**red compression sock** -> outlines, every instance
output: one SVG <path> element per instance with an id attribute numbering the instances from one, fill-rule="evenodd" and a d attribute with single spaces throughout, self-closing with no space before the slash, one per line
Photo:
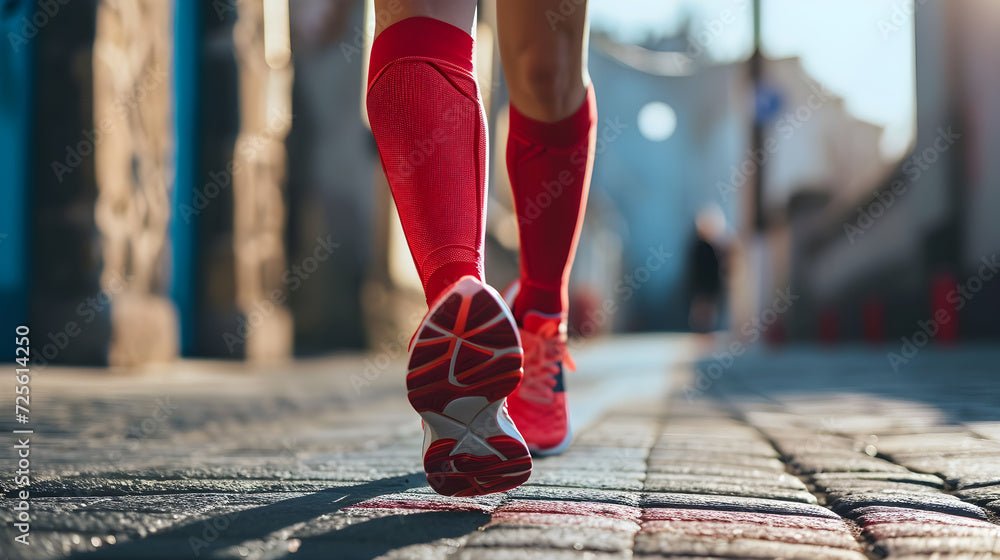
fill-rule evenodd
<path id="1" fill-rule="evenodd" d="M 573 115 L 553 123 L 537 121 L 521 114 L 514 106 L 510 106 L 510 129 L 507 150 L 507 163 L 518 219 L 520 243 L 520 288 L 514 306 L 515 317 L 520 321 L 526 311 L 532 310 L 550 314 L 567 312 L 569 274 L 583 221 L 594 156 L 597 119 L 595 97 L 591 86 L 582 105 Z"/>
<path id="2" fill-rule="evenodd" d="M 384 30 L 373 42 L 368 80 L 367 105 L 369 120 L 407 241 L 428 302 L 432 303 L 444 289 L 464 275 L 472 275 L 482 279 L 486 189 L 485 172 L 487 153 L 486 119 L 473 69 L 473 38 L 459 28 L 432 18 L 415 17 L 402 20 Z"/>

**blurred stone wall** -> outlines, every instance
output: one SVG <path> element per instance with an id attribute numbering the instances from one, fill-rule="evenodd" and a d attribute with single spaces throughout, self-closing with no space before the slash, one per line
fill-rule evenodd
<path id="1" fill-rule="evenodd" d="M 169 184 L 171 179 L 173 139 L 171 117 L 171 3 L 155 0 L 101 0 L 97 10 L 96 36 L 93 48 L 94 124 L 101 137 L 94 150 L 98 195 L 94 211 L 101 238 L 101 290 L 113 297 L 111 305 L 112 335 L 108 361 L 113 365 L 134 365 L 170 360 L 178 354 L 178 329 L 176 311 L 167 296 L 166 248 L 171 205 Z"/>
<path id="2" fill-rule="evenodd" d="M 234 247 L 236 267 L 235 289 L 238 309 L 245 318 L 245 357 L 253 361 L 272 361 L 290 356 L 292 348 L 292 320 L 286 304 L 287 293 L 284 281 L 286 266 L 284 236 L 286 221 L 284 188 L 286 167 L 285 138 L 292 124 L 291 95 L 293 73 L 289 60 L 266 58 L 265 40 L 276 40 L 277 32 L 272 30 L 265 38 L 265 25 L 283 28 L 287 38 L 288 20 L 273 13 L 265 14 L 262 0 L 239 3 L 237 21 L 233 30 L 239 81 L 240 128 L 233 155 L 234 225 Z M 265 16 L 281 20 L 265 22 Z"/>

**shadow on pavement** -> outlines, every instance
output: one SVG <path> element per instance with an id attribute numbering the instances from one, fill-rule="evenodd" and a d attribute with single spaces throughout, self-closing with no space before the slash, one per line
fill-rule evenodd
<path id="1" fill-rule="evenodd" d="M 304 539 L 297 553 L 287 556 L 295 559 L 310 558 L 366 559 L 377 557 L 393 550 L 413 545 L 430 543 L 440 539 L 457 538 L 474 532 L 490 520 L 490 514 L 473 511 L 435 511 L 394 515 L 368 520 L 326 534 Z"/>
<path id="2" fill-rule="evenodd" d="M 270 534 L 295 524 L 309 521 L 323 515 L 332 513 L 380 495 L 403 491 L 425 485 L 424 473 L 412 473 L 355 485 L 329 489 L 244 510 L 225 513 L 184 523 L 158 532 L 139 540 L 129 541 L 103 549 L 72 554 L 69 558 L 91 560 L 101 558 L 129 559 L 164 558 L 175 559 L 216 557 L 223 549 L 248 540 L 264 539 Z M 353 532 L 358 537 L 375 537 L 374 530 L 386 530 L 377 526 L 364 533 L 364 526 Z"/>

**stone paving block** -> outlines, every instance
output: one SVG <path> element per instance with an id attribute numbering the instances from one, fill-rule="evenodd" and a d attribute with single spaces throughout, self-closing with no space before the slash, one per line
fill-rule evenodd
<path id="1" fill-rule="evenodd" d="M 342 487 L 354 486 L 355 481 L 302 481 L 225 479 L 177 480 L 107 479 L 76 478 L 62 479 L 37 482 L 32 486 L 32 494 L 39 497 L 72 496 L 124 496 L 190 493 L 229 493 L 240 494 L 298 492 L 314 492 Z"/>
<path id="2" fill-rule="evenodd" d="M 944 494 L 929 494 L 925 493 L 909 494 L 883 493 L 860 493 L 838 498 L 829 505 L 834 511 L 843 515 L 850 516 L 854 510 L 870 506 L 885 506 L 937 512 L 970 517 L 980 519 L 986 519 L 985 512 L 979 507 L 962 501 L 952 496 Z"/>
<path id="3" fill-rule="evenodd" d="M 113 535 L 119 539 L 125 536 L 135 538 L 144 537 L 182 522 L 198 518 L 198 514 L 159 514 L 111 511 L 105 512 L 78 511 L 34 512 L 31 518 L 31 531 L 66 531 L 83 534 L 104 535 Z"/>
<path id="4" fill-rule="evenodd" d="M 954 495 L 965 501 L 969 501 L 978 505 L 982 505 L 996 501 L 1000 501 L 1000 484 L 996 485 L 984 486 L 967 488 L 955 491 Z"/>
<path id="5" fill-rule="evenodd" d="M 630 506 L 636 506 L 640 504 L 641 496 L 639 492 L 582 488 L 547 486 L 538 486 L 527 484 L 507 492 L 507 496 L 513 499 L 544 500 L 559 500 L 579 502 L 602 502 Z"/>
<path id="6" fill-rule="evenodd" d="M 655 437 L 652 433 L 646 434 L 641 433 L 637 434 L 629 434 L 617 433 L 612 431 L 594 433 L 586 432 L 574 436 L 573 444 L 573 448 L 583 451 L 598 448 L 639 449 L 647 449 L 652 446 L 655 441 Z"/>
<path id="7" fill-rule="evenodd" d="M 657 472 L 648 474 L 646 478 L 647 483 L 663 480 L 675 481 L 679 483 L 734 484 L 750 486 L 756 485 L 794 490 L 806 490 L 805 484 L 795 476 L 784 472 L 772 471 L 766 476 L 745 477 L 735 472 L 724 475 L 716 475 L 705 473 L 690 474 L 684 473 L 671 473 Z M 765 471 L 755 471 L 761 474 Z"/>
<path id="8" fill-rule="evenodd" d="M 494 519 L 498 519 L 506 515 L 535 514 L 552 514 L 564 516 L 580 515 L 597 517 L 603 519 L 608 519 L 637 522 L 640 518 L 642 513 L 641 508 L 604 502 L 587 502 L 519 499 L 514 499 L 506 502 L 494 511 Z"/>
<path id="9" fill-rule="evenodd" d="M 21 545 L 14 546 L 6 544 L 12 542 L 14 534 L 12 529 L 8 527 L 0 527 L 0 538 L 4 544 L 2 557 L 6 560 L 44 560 L 64 558 L 73 554 L 83 554 L 90 553 L 96 550 L 113 550 L 113 545 L 119 542 L 114 536 L 106 535 L 79 534 L 74 532 L 60 531 L 56 532 L 32 530 L 30 539 L 31 545 L 26 547 Z M 187 546 L 179 542 L 179 546 Z"/>
<path id="10" fill-rule="evenodd" d="M 659 554 L 740 558 L 773 558 L 813 560 L 820 558 L 832 560 L 867 560 L 866 556 L 859 551 L 832 547 L 738 538 L 708 538 L 676 534 L 668 532 L 646 533 L 640 532 L 636 537 L 634 549 L 637 555 Z"/>
<path id="11" fill-rule="evenodd" d="M 758 498 L 731 496 L 721 496 L 669 493 L 660 493 L 644 492 L 642 496 L 642 507 L 650 508 L 706 509 L 724 511 L 736 511 L 809 516 L 836 519 L 840 519 L 836 514 L 825 508 L 816 505 L 797 502 Z"/>
<path id="12" fill-rule="evenodd" d="M 941 478 L 930 474 L 907 472 L 834 472 L 830 473 L 814 473 L 810 478 L 813 483 L 819 486 L 844 482 L 850 483 L 868 481 L 900 483 L 915 485 L 924 485 L 931 488 L 939 489 L 943 486 L 944 482 Z"/>
<path id="13" fill-rule="evenodd" d="M 781 469 L 761 469 L 750 467 L 745 467 L 718 465 L 707 463 L 666 461 L 662 460 L 653 461 L 651 460 L 647 469 L 648 474 L 666 474 L 697 477 L 705 476 L 712 477 L 733 477 L 743 479 L 763 480 L 767 481 L 785 477 L 798 479 L 786 473 Z"/>
<path id="14" fill-rule="evenodd" d="M 595 489 L 637 491 L 643 489 L 644 472 L 611 472 L 587 470 L 545 470 L 539 472 L 532 472 L 527 484 L 536 486 L 577 487 Z"/>
<path id="15" fill-rule="evenodd" d="M 983 421 L 981 422 L 966 422 L 965 425 L 972 431 L 981 436 L 989 438 L 1000 443 L 1000 421 Z"/>
<path id="16" fill-rule="evenodd" d="M 486 530 L 473 534 L 466 543 L 466 547 L 507 548 L 530 548 L 598 551 L 605 552 L 623 552 L 631 550 L 635 530 L 621 530 L 598 527 L 598 523 L 573 525 L 553 524 L 546 526 L 518 526 L 490 525 Z"/>
<path id="17" fill-rule="evenodd" d="M 607 445 L 577 446 L 575 440 L 573 444 L 565 453 L 552 457 L 543 457 L 538 459 L 539 464 L 557 463 L 565 461 L 593 461 L 605 458 L 611 458 L 625 460 L 644 461 L 649 453 L 649 446 L 636 447 L 632 446 L 611 446 Z"/>
<path id="18" fill-rule="evenodd" d="M 656 436 L 657 420 L 650 419 L 642 422 L 617 422 L 603 421 L 577 436 L 573 443 L 583 446 L 595 445 L 602 446 L 610 445 L 625 447 L 649 447 L 655 440 Z"/>
<path id="19" fill-rule="evenodd" d="M 534 547 L 516 548 L 501 548 L 469 547 L 458 551 L 452 558 L 456 560 L 577 560 L 581 559 L 592 560 L 626 560 L 632 558 L 631 552 L 606 552 L 550 549 Z"/>
<path id="20" fill-rule="evenodd" d="M 675 412 L 665 418 L 665 423 L 657 438 L 657 443 L 668 441 L 678 441 L 702 444 L 715 447 L 729 443 L 743 446 L 750 449 L 759 448 L 761 443 L 767 443 L 758 430 L 742 421 L 733 419 L 719 420 L 692 420 L 677 416 Z"/>
<path id="21" fill-rule="evenodd" d="M 959 538 L 1000 539 L 1000 527 L 973 527 L 958 525 L 927 525 L 916 523 L 885 523 L 866 527 L 864 533 L 877 541 L 889 539 L 913 537 L 938 537 Z"/>
<path id="22" fill-rule="evenodd" d="M 307 539 L 321 539 L 327 536 L 355 525 L 372 521 L 382 518 L 387 518 L 415 513 L 421 513 L 421 510 L 404 508 L 396 509 L 380 508 L 376 509 L 372 508 L 350 509 L 345 508 L 344 510 L 319 515 L 308 520 L 280 530 L 280 534 L 288 538 Z"/>
<path id="23" fill-rule="evenodd" d="M 317 542 L 323 541 L 328 550 L 339 550 L 351 547 L 368 550 L 372 553 L 360 557 L 371 557 L 395 549 L 414 545 L 441 544 L 447 541 L 460 540 L 464 542 L 468 535 L 474 534 L 489 521 L 489 515 L 479 512 L 447 511 L 409 511 L 398 514 L 388 510 L 372 516 L 361 516 L 353 522 L 340 526 L 329 524 L 325 533 L 308 524 L 288 533 L 305 541 Z"/>
<path id="24" fill-rule="evenodd" d="M 352 511 L 370 509 L 402 509 L 432 511 L 461 511 L 490 513 L 498 507 L 502 499 L 502 495 L 491 495 L 476 497 L 451 497 L 434 494 L 399 493 L 381 495 L 344 508 L 342 511 Z"/>
<path id="25" fill-rule="evenodd" d="M 839 519 L 821 518 L 789 515 L 681 509 L 651 508 L 644 512 L 642 529 L 644 533 L 668 532 L 715 539 L 738 538 L 816 545 L 859 550 L 858 544 L 844 522 Z"/>
<path id="26" fill-rule="evenodd" d="M 797 450 L 808 451 L 847 450 L 857 450 L 857 444 L 855 440 L 842 436 L 817 432 L 812 430 L 791 430 L 787 428 L 761 428 L 761 430 L 778 449 L 785 453 Z"/>
<path id="27" fill-rule="evenodd" d="M 660 492 L 733 496 L 737 496 L 783 500 L 812 504 L 817 503 L 816 497 L 804 489 L 795 489 L 768 483 L 759 480 L 741 481 L 737 479 L 715 479 L 707 478 L 701 481 L 678 479 L 670 475 L 650 475 L 645 484 L 645 490 L 651 492 Z"/>
<path id="28" fill-rule="evenodd" d="M 887 458 L 901 465 L 908 466 L 913 462 L 922 462 L 935 461 L 941 464 L 946 464 L 952 462 L 963 467 L 968 467 L 975 468 L 977 463 L 995 463 L 1000 462 L 1000 456 L 996 451 L 990 450 L 988 451 L 964 451 L 933 453 L 913 452 L 915 453 L 884 454 Z"/>
<path id="29" fill-rule="evenodd" d="M 405 504 L 416 503 L 422 504 L 422 509 L 448 509 L 453 506 L 459 509 L 465 509 L 485 511 L 495 509 L 505 500 L 507 495 L 501 493 L 475 497 L 452 497 L 439 495 L 429 487 L 424 485 L 399 492 L 386 492 L 361 503 L 401 503 Z"/>
<path id="30" fill-rule="evenodd" d="M 906 466 L 911 470 L 923 472 L 932 472 L 945 479 L 948 484 L 957 488 L 995 483 L 1000 483 L 1000 460 L 987 459 L 949 458 L 938 456 L 907 459 Z"/>
<path id="31" fill-rule="evenodd" d="M 676 450 L 653 449 L 649 455 L 650 464 L 668 464 L 674 462 L 695 462 L 718 466 L 728 466 L 743 467 L 762 470 L 785 471 L 784 464 L 776 458 L 745 456 L 726 452 L 703 452 L 696 455 Z"/>
<path id="32" fill-rule="evenodd" d="M 790 466 L 797 472 L 805 474 L 832 472 L 909 472 L 906 468 L 881 459 L 871 457 L 862 453 L 854 453 L 847 451 L 837 452 L 813 453 L 792 456 L 789 460 Z"/>
<path id="33" fill-rule="evenodd" d="M 1000 462 L 997 462 L 993 473 L 990 472 L 991 467 L 976 465 L 968 470 L 947 476 L 947 483 L 953 488 L 959 489 L 972 488 L 984 486 L 995 486 L 1000 485 Z"/>
<path id="34" fill-rule="evenodd" d="M 860 549 L 852 534 L 845 530 L 841 532 L 823 531 L 805 531 L 771 526 L 765 519 L 762 524 L 724 522 L 720 523 L 704 522 L 678 523 L 674 521 L 658 521 L 644 522 L 642 529 L 643 533 L 669 533 L 712 540 L 725 540 L 735 538 L 759 541 L 769 541 L 858 550 Z"/>
<path id="35" fill-rule="evenodd" d="M 983 553 L 1000 554 L 1000 540 L 996 536 L 982 537 L 964 537 L 913 537 L 895 538 L 877 542 L 875 546 L 876 550 L 892 558 L 897 555 L 930 554 L 936 553 L 942 556 L 950 558 L 952 553 Z"/>
<path id="36" fill-rule="evenodd" d="M 845 481 L 841 480 L 823 485 L 818 484 L 814 485 L 826 494 L 826 502 L 831 503 L 839 499 L 859 494 L 870 494 L 874 493 L 911 495 L 923 493 L 932 494 L 940 494 L 940 489 L 918 484 L 900 483 L 884 481 L 869 480 Z"/>
<path id="37" fill-rule="evenodd" d="M 879 436 L 877 444 L 880 451 L 890 454 L 901 454 L 905 455 L 923 453 L 927 454 L 969 451 L 991 451 L 995 453 L 1000 453 L 1000 442 L 984 439 L 966 431 L 954 431 L 950 432 L 926 433 L 899 435 Z"/>
<path id="38" fill-rule="evenodd" d="M 723 453 L 736 454 L 755 457 L 762 457 L 777 458 L 778 454 L 771 445 L 763 441 L 743 440 L 732 439 L 715 441 L 679 439 L 663 437 L 652 447 L 656 450 L 673 451 L 680 451 L 695 455 L 703 453 Z"/>
<path id="39" fill-rule="evenodd" d="M 800 515 L 785 512 L 779 513 L 764 513 L 756 511 L 711 509 L 649 507 L 642 510 L 642 522 L 676 521 L 680 523 L 689 522 L 699 522 L 760 523 L 766 521 L 770 526 L 811 531 L 840 531 L 846 528 L 845 521 L 839 517 L 826 515 L 822 516 Z"/>
<path id="40" fill-rule="evenodd" d="M 593 530 L 610 531 L 622 533 L 633 533 L 639 530 L 638 520 L 631 520 L 572 514 L 499 512 L 493 515 L 491 520 L 485 528 L 531 528 L 560 527 L 585 531 Z"/>
<path id="41" fill-rule="evenodd" d="M 404 546 L 390 551 L 378 557 L 381 560 L 447 560 L 458 550 L 462 543 L 459 540 L 436 544 L 423 544 Z M 317 560 L 328 560 L 331 556 L 331 551 L 325 550 L 313 557 Z M 310 560 L 307 548 L 300 548 L 299 552 L 306 552 L 305 560 Z M 296 553 L 289 557 L 299 560 L 300 554 Z"/>
<path id="42" fill-rule="evenodd" d="M 611 471 L 646 472 L 646 456 L 649 450 L 642 450 L 641 456 L 633 458 L 620 456 L 613 451 L 608 451 L 586 455 L 577 453 L 572 455 L 568 453 L 561 456 L 549 457 L 534 460 L 533 472 L 570 470 L 585 471 Z"/>
<path id="43" fill-rule="evenodd" d="M 988 521 L 978 518 L 939 512 L 888 506 L 866 506 L 852 511 L 852 518 L 863 528 L 880 525 L 907 524 L 916 524 L 926 526 L 936 525 L 981 528 L 992 528 L 997 526 Z"/>

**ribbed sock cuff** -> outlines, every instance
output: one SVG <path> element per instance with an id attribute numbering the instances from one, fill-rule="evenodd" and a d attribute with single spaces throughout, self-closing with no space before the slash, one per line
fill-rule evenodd
<path id="1" fill-rule="evenodd" d="M 528 142 L 553 147 L 571 147 L 580 143 L 590 132 L 597 120 L 596 100 L 593 85 L 587 87 L 585 100 L 573 114 L 561 120 L 549 123 L 537 120 L 524 115 L 511 103 L 509 115 L 510 134 Z"/>
<path id="2" fill-rule="evenodd" d="M 468 33 L 457 27 L 442 21 L 427 17 L 412 17 L 400 21 L 383 30 L 373 42 L 369 64 L 368 84 L 370 85 L 384 68 L 394 60 L 407 57 L 418 57 L 444 61 L 470 72 L 474 69 L 473 58 L 474 40 Z"/>

